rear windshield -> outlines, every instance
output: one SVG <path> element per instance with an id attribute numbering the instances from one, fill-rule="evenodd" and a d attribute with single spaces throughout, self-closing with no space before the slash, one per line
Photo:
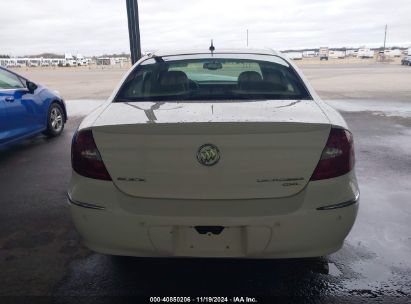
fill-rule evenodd
<path id="1" fill-rule="evenodd" d="M 197 58 L 173 60 L 173 57 L 163 58 L 159 57 L 151 58 L 136 67 L 126 80 L 116 96 L 116 102 L 174 100 L 234 100 L 243 99 L 247 100 L 264 99 L 312 99 L 302 81 L 291 66 L 279 57 L 269 56 L 276 59 L 271 61 L 230 58 Z"/>

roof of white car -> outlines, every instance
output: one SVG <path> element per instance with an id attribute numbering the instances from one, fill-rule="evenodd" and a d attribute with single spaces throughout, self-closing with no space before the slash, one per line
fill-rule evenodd
<path id="1" fill-rule="evenodd" d="M 219 49 L 215 48 L 214 54 L 252 54 L 271 55 L 282 56 L 282 54 L 276 51 L 269 49 L 252 49 L 248 48 L 226 49 Z M 211 52 L 206 48 L 203 49 L 173 50 L 164 51 L 160 50 L 159 51 L 147 52 L 146 55 L 153 55 L 162 57 L 163 56 L 189 55 L 198 54 L 210 54 Z"/>

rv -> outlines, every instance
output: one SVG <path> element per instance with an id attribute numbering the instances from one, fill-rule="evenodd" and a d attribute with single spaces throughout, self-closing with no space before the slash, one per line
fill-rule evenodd
<path id="1" fill-rule="evenodd" d="M 69 53 L 65 53 L 65 57 L 60 66 L 70 67 L 77 66 L 77 62 L 75 58 Z"/>
<path id="2" fill-rule="evenodd" d="M 301 52 L 286 52 L 288 53 L 284 53 L 287 57 L 293 60 L 302 60 L 303 56 L 303 53 Z"/>
<path id="3" fill-rule="evenodd" d="M 5 66 L 8 68 L 13 68 L 20 67 L 23 66 L 19 63 L 18 62 L 16 58 L 9 58 Z"/>
<path id="4" fill-rule="evenodd" d="M 384 50 L 384 55 L 387 57 L 401 57 L 401 50 L 397 49 L 393 49 L 391 50 Z"/>
<path id="5" fill-rule="evenodd" d="M 358 50 L 357 57 L 358 58 L 373 58 L 374 56 L 374 51 L 369 49 L 370 48 L 361 48 Z"/>
<path id="6" fill-rule="evenodd" d="M 356 57 L 357 55 L 357 51 L 353 49 L 347 49 L 345 52 L 346 57 Z"/>
<path id="7" fill-rule="evenodd" d="M 304 56 L 302 57 L 306 57 L 309 58 L 314 57 L 316 56 L 316 52 L 314 51 L 304 51 L 302 55 Z"/>
<path id="8" fill-rule="evenodd" d="M 20 67 L 27 66 L 28 59 L 26 58 L 17 58 L 17 61 L 18 65 L 22 66 Z"/>
<path id="9" fill-rule="evenodd" d="M 41 59 L 39 58 L 29 58 L 27 62 L 27 66 L 32 67 L 39 67 L 41 63 Z"/>
<path id="10" fill-rule="evenodd" d="M 63 62 L 63 66 L 69 67 L 73 67 L 77 66 L 77 61 L 73 58 L 67 58 L 69 59 L 65 59 Z"/>
<path id="11" fill-rule="evenodd" d="M 52 60 L 51 58 L 50 65 L 53 66 L 57 66 L 62 65 L 62 64 L 64 60 L 64 59 L 53 58 Z"/>
<path id="12" fill-rule="evenodd" d="M 75 56 L 76 60 L 78 66 L 83 66 L 88 65 L 88 60 L 86 58 L 85 59 L 83 55 L 79 54 L 78 54 Z"/>
<path id="13" fill-rule="evenodd" d="M 10 59 L 8 58 L 3 58 L 5 59 L 0 59 L 0 65 L 6 67 L 10 67 Z"/>
<path id="14" fill-rule="evenodd" d="M 84 58 L 79 59 L 78 57 L 77 60 L 77 65 L 80 66 L 84 66 L 88 65 L 88 61 Z"/>
<path id="15" fill-rule="evenodd" d="M 42 67 L 46 67 L 50 66 L 51 60 L 49 59 L 42 59 L 41 61 L 41 65 Z"/>
<path id="16" fill-rule="evenodd" d="M 97 65 L 115 65 L 116 63 L 116 62 L 115 58 L 107 57 L 101 57 L 97 58 L 97 62 L 96 60 Z"/>
<path id="17" fill-rule="evenodd" d="M 319 50 L 319 54 L 320 60 L 328 60 L 329 54 L 329 48 L 327 47 L 320 47 Z"/>
<path id="18" fill-rule="evenodd" d="M 338 51 L 330 50 L 329 53 L 329 58 L 336 59 L 341 59 L 345 58 L 345 52 L 343 51 Z"/>

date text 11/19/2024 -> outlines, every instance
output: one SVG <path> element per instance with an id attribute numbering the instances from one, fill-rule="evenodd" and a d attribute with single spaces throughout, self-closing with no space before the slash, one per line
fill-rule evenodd
<path id="1" fill-rule="evenodd" d="M 150 303 L 259 303 L 258 299 L 254 297 L 232 296 L 234 297 L 218 297 L 202 296 L 197 297 L 150 297 Z"/>

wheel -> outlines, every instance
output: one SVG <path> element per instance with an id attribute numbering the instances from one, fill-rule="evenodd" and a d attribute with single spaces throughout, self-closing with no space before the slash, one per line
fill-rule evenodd
<path id="1" fill-rule="evenodd" d="M 49 108 L 47 122 L 47 129 L 44 133 L 46 136 L 51 137 L 55 137 L 61 134 L 64 128 L 64 112 L 62 108 L 59 104 L 55 103 L 52 103 Z"/>

